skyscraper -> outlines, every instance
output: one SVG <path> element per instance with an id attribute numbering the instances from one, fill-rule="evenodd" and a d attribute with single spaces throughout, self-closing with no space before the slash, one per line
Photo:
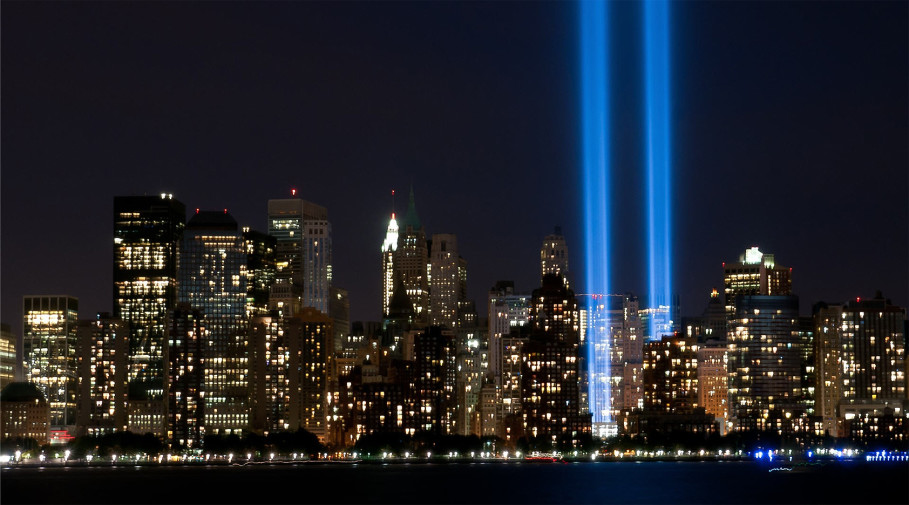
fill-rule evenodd
<path id="1" fill-rule="evenodd" d="M 430 303 L 429 296 L 429 253 L 424 229 L 421 224 L 416 210 L 413 190 L 411 186 L 409 197 L 408 209 L 401 223 L 398 238 L 398 245 L 393 256 L 395 280 L 399 278 L 414 309 L 414 323 L 428 324 Z"/>
<path id="2" fill-rule="evenodd" d="M 168 353 L 167 422 L 167 442 L 175 449 L 199 447 L 205 435 L 205 389 L 206 363 L 204 315 L 201 310 L 194 309 L 187 304 L 179 304 L 172 312 Z"/>
<path id="3" fill-rule="evenodd" d="M 832 435 L 844 435 L 849 425 L 868 421 L 868 412 L 878 418 L 884 410 L 891 409 L 898 415 L 904 415 L 909 405 L 906 386 L 906 309 L 892 305 L 879 291 L 873 299 L 858 299 L 839 305 L 818 304 L 815 311 L 817 388 L 815 392 L 817 413 L 823 418 L 825 430 Z"/>
<path id="4" fill-rule="evenodd" d="M 724 288 L 726 312 L 728 317 L 733 317 L 736 311 L 735 307 L 736 297 L 740 295 L 791 295 L 791 269 L 775 263 L 774 255 L 762 253 L 758 247 L 751 247 L 741 255 L 738 262 L 723 263 L 724 273 Z"/>
<path id="5" fill-rule="evenodd" d="M 114 198 L 113 291 L 114 308 L 113 317 L 118 318 L 128 325 L 130 334 L 130 380 L 147 393 L 161 399 L 163 394 L 164 374 L 164 348 L 166 344 L 167 316 L 176 304 L 177 292 L 176 288 L 178 257 L 186 215 L 185 206 L 168 193 L 158 196 L 127 196 Z"/>
<path id="6" fill-rule="evenodd" d="M 462 290 L 461 267 L 462 260 L 458 254 L 457 239 L 454 234 L 433 234 L 430 258 L 430 324 L 456 329 L 458 318 L 458 303 L 462 298 L 462 293 L 466 290 L 466 286 Z M 465 274 L 464 282 L 466 285 L 466 261 L 463 270 Z"/>
<path id="7" fill-rule="evenodd" d="M 292 284 L 292 296 L 299 296 L 302 307 L 312 307 L 328 315 L 329 309 L 330 288 L 332 279 L 332 247 L 331 226 L 326 208 L 298 198 L 268 200 L 268 234 L 277 239 L 277 267 L 276 284 Z"/>
<path id="8" fill-rule="evenodd" d="M 739 430 L 770 429 L 783 420 L 796 419 L 805 411 L 802 399 L 802 343 L 799 338 L 798 296 L 787 296 L 739 295 L 735 301 L 736 312 L 729 329 L 728 356 L 729 389 L 728 400 L 730 414 Z"/>
<path id="9" fill-rule="evenodd" d="M 326 435 L 327 424 L 326 411 L 326 390 L 328 386 L 328 361 L 331 350 L 332 328 L 332 320 L 328 315 L 313 308 L 304 308 L 298 316 L 291 322 L 291 326 L 286 331 L 291 333 L 290 337 L 299 339 L 299 365 L 302 370 L 299 378 L 300 390 L 300 426 L 323 439 Z"/>
<path id="10" fill-rule="evenodd" d="M 395 285 L 395 277 L 394 258 L 398 246 L 399 232 L 398 225 L 395 217 L 395 213 L 392 213 L 387 229 L 385 238 L 381 247 L 383 275 L 382 284 L 382 294 L 383 298 L 382 313 L 386 316 L 389 312 L 389 304 L 394 293 Z"/>
<path id="11" fill-rule="evenodd" d="M 569 281 L 568 276 L 569 272 L 568 253 L 566 242 L 564 236 L 562 236 L 561 227 L 556 226 L 553 234 L 548 235 L 544 238 L 540 253 L 541 269 L 541 278 L 548 274 L 553 274 L 562 276 L 564 280 L 566 287 L 569 287 Z"/>
<path id="12" fill-rule="evenodd" d="M 522 380 L 522 407 L 525 433 L 554 442 L 565 436 L 576 437 L 579 433 L 590 432 L 590 416 L 581 410 L 581 394 L 579 388 L 580 323 L 577 302 L 572 292 L 565 286 L 561 277 L 554 274 L 544 275 L 542 287 L 533 291 L 530 318 L 531 322 L 531 336 L 523 348 Z"/>
<path id="13" fill-rule="evenodd" d="M 129 334 L 128 327 L 123 321 L 102 313 L 97 315 L 96 320 L 79 320 L 77 333 L 78 385 L 78 398 L 77 424 L 82 434 L 95 435 L 126 430 L 128 417 L 127 408 L 129 349 Z"/>
<path id="14" fill-rule="evenodd" d="M 180 262 L 179 302 L 202 311 L 207 339 L 203 352 L 205 357 L 205 424 L 207 433 L 226 434 L 241 432 L 248 423 L 246 372 L 247 374 L 246 308 L 248 292 L 247 287 L 247 256 L 243 238 L 233 217 L 225 212 L 210 211 L 198 212 L 186 224 Z"/>
<path id="15" fill-rule="evenodd" d="M 250 317 L 255 314 L 268 313 L 269 291 L 275 280 L 276 270 L 276 238 L 262 233 L 244 226 L 242 233 L 247 259 L 246 275 L 247 279 L 247 316 Z"/>
<path id="16" fill-rule="evenodd" d="M 59 296 L 25 296 L 23 302 L 23 332 L 24 374 L 26 381 L 36 384 L 48 402 L 50 409 L 50 425 L 57 427 L 74 426 L 76 421 L 77 361 L 76 357 L 78 312 L 78 299 L 60 294 Z"/>
<path id="17" fill-rule="evenodd" d="M 694 337 L 664 336 L 661 340 L 648 342 L 644 346 L 643 374 L 644 392 L 644 406 L 645 410 L 667 414 L 691 414 L 699 405 L 697 363 L 698 345 Z"/>
<path id="18" fill-rule="evenodd" d="M 0 325 L 0 391 L 6 385 L 16 380 L 17 372 L 19 367 L 17 355 L 17 345 L 16 338 L 11 329 L 10 325 L 4 323 Z"/>

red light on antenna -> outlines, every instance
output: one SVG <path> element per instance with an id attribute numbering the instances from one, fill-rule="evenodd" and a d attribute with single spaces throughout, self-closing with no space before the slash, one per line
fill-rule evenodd
<path id="1" fill-rule="evenodd" d="M 296 189 L 294 188 L 292 188 L 291 191 L 292 196 L 295 196 L 296 194 Z"/>
<path id="2" fill-rule="evenodd" d="M 860 302 L 860 297 L 857 297 L 856 300 L 858 302 Z"/>
<path id="3" fill-rule="evenodd" d="M 395 219 L 396 217 L 395 213 L 393 211 L 392 215 L 392 219 Z"/>
<path id="4" fill-rule="evenodd" d="M 200 209 L 198 208 L 196 208 L 196 214 L 199 214 L 200 213 Z"/>
<path id="5" fill-rule="evenodd" d="M 224 214 L 227 214 L 227 210 L 225 207 L 224 212 Z"/>
<path id="6" fill-rule="evenodd" d="M 722 265 L 725 269 L 725 262 L 723 262 Z"/>

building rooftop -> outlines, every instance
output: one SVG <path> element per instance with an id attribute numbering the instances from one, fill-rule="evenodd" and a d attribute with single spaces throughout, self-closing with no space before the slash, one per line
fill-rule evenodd
<path id="1" fill-rule="evenodd" d="M 35 384 L 27 382 L 10 382 L 0 393 L 0 402 L 20 402 L 36 400 L 45 401 L 45 397 Z"/>

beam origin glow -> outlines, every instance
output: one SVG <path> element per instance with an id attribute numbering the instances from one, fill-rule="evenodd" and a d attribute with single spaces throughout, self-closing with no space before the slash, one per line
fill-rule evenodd
<path id="1" fill-rule="evenodd" d="M 609 125 L 607 35 L 606 29 L 607 10 L 606 3 L 601 0 L 581 0 L 579 4 L 582 144 L 582 176 L 585 248 L 586 288 L 589 293 L 604 295 L 609 292 L 608 238 L 609 152 Z M 609 336 L 607 332 L 594 331 L 587 336 L 588 400 L 594 423 L 608 422 L 612 420 L 610 412 L 609 359 Z M 592 298 L 587 310 L 593 310 L 597 305 L 596 296 Z"/>
<path id="2" fill-rule="evenodd" d="M 672 295 L 672 282 L 671 261 L 672 247 L 671 224 L 671 188 L 670 63 L 669 43 L 670 39 L 670 6 L 668 0 L 649 0 L 644 2 L 644 25 L 646 125 L 647 193 L 649 288 L 649 308 L 658 309 L 665 305 L 667 320 L 671 313 Z"/>

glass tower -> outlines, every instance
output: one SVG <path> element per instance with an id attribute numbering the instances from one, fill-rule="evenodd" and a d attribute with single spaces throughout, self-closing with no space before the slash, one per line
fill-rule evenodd
<path id="1" fill-rule="evenodd" d="M 166 193 L 156 196 L 130 196 L 114 198 L 113 290 L 114 316 L 128 325 L 130 345 L 129 379 L 156 398 L 163 399 L 164 366 L 164 349 L 166 342 L 168 312 L 175 307 L 178 257 L 185 221 L 185 205 Z"/>
<path id="2" fill-rule="evenodd" d="M 205 211 L 196 213 L 187 223 L 182 247 L 179 283 L 179 302 L 202 311 L 206 338 L 203 348 L 205 363 L 205 375 L 204 379 L 205 403 L 204 409 L 206 433 L 225 434 L 241 432 L 247 426 L 248 416 L 246 311 L 247 305 L 247 255 L 245 242 L 236 222 L 227 212 Z"/>
<path id="3" fill-rule="evenodd" d="M 50 411 L 50 425 L 60 427 L 75 425 L 75 417 L 77 382 L 77 354 L 78 299 L 68 296 L 59 296 L 25 296 L 23 302 L 23 332 L 24 370 L 25 380 L 35 384 L 42 392 L 49 403 Z"/>

